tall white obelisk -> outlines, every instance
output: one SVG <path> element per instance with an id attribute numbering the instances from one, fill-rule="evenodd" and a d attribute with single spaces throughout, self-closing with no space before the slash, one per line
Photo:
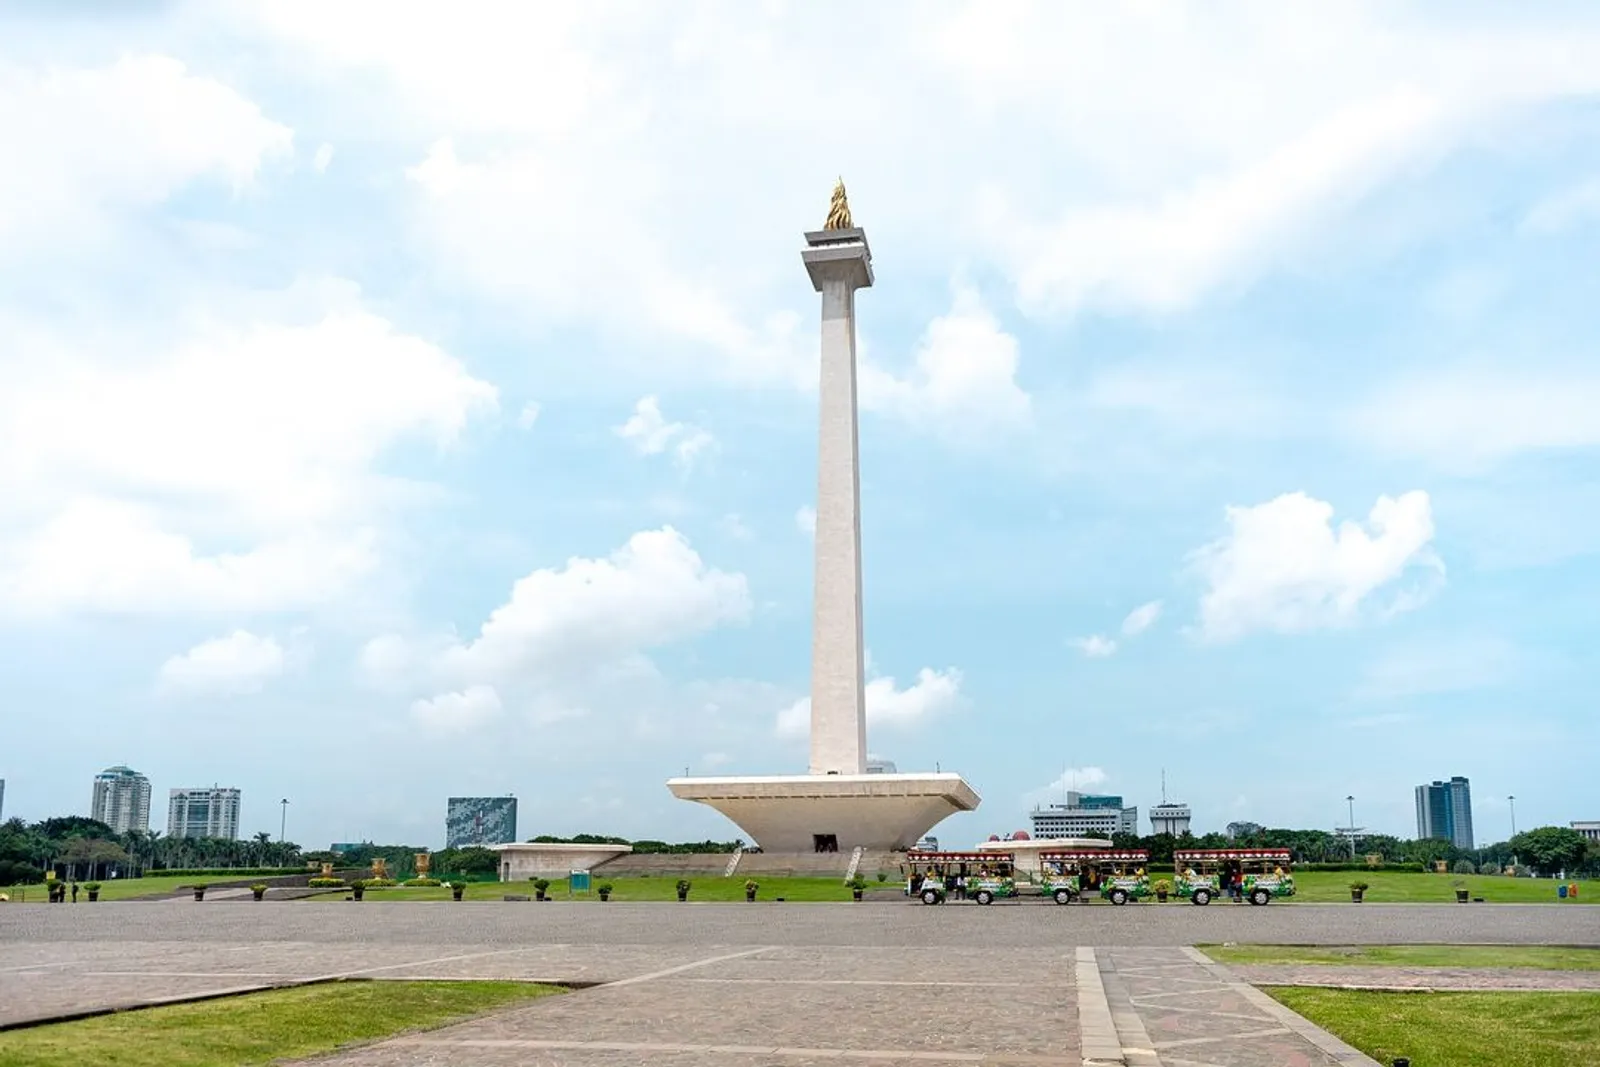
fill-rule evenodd
<path id="1" fill-rule="evenodd" d="M 863 230 L 853 225 L 842 181 L 836 185 L 824 229 L 807 233 L 803 261 L 821 301 L 819 468 L 816 514 L 810 769 L 808 774 L 671 778 L 666 784 L 675 797 L 714 807 L 768 852 L 807 853 L 910 848 L 948 815 L 977 808 L 982 798 L 954 772 L 867 774 L 860 520 L 860 496 L 854 303 L 855 291 L 874 285 L 871 256 Z"/>
<path id="2" fill-rule="evenodd" d="M 867 749 L 864 698 L 864 657 L 861 561 L 860 487 L 854 293 L 873 284 L 870 250 L 863 229 L 853 226 L 842 180 L 836 184 L 824 229 L 807 233 L 803 259 L 815 289 L 821 294 L 819 469 L 816 506 L 810 774 L 865 774 Z"/>

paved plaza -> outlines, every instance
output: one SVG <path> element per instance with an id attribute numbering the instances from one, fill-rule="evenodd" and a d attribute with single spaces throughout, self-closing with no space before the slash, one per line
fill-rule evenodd
<path id="1" fill-rule="evenodd" d="M 1022 904 L 994 906 L 710 904 L 262 902 L 226 901 L 0 907 L 0 1024 L 333 978 L 524 979 L 572 984 L 574 993 L 442 1030 L 402 1038 L 319 1061 L 344 1067 L 439 1064 L 686 1065 L 721 1067 L 825 1063 L 1070 1065 L 1097 1062 L 1194 1067 L 1371 1063 L 1285 1011 L 1247 983 L 1290 980 L 1426 985 L 1431 971 L 1414 969 L 1259 966 L 1229 969 L 1184 946 L 1212 942 L 1300 944 L 1463 943 L 1600 945 L 1600 926 L 1587 909 L 1533 906 L 1068 907 Z M 1586 989 L 1591 979 L 1516 972 L 1514 981 Z M 1485 983 L 1484 974 L 1457 972 L 1443 980 Z"/>

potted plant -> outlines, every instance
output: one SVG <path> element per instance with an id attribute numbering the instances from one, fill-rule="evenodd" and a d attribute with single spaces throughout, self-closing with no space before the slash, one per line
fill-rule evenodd
<path id="1" fill-rule="evenodd" d="M 355 901 L 363 901 L 366 887 L 366 881 L 358 879 L 350 882 L 350 887 Z"/>
<path id="2" fill-rule="evenodd" d="M 862 901 L 866 883 L 865 879 L 858 874 L 850 880 L 848 884 L 852 892 L 852 899 L 857 902 Z"/>
<path id="3" fill-rule="evenodd" d="M 458 902 L 462 900 L 466 885 L 462 882 L 452 882 L 450 885 L 453 900 Z"/>
<path id="4" fill-rule="evenodd" d="M 1453 883 L 1455 890 L 1456 899 L 1458 903 L 1468 903 L 1470 894 L 1465 882 L 1457 878 Z"/>
<path id="5" fill-rule="evenodd" d="M 544 901 L 547 896 L 547 891 L 550 885 L 550 880 L 543 878 L 537 878 L 532 882 L 537 901 Z"/>
<path id="6" fill-rule="evenodd" d="M 197 883 L 191 887 L 193 891 L 193 899 L 198 902 L 203 901 L 204 896 L 207 886 L 205 883 Z"/>
<path id="7" fill-rule="evenodd" d="M 692 885 L 690 881 L 681 878 L 676 884 L 677 899 L 681 902 L 686 901 Z"/>
<path id="8" fill-rule="evenodd" d="M 755 902 L 759 887 L 759 883 L 754 880 L 747 880 L 744 887 L 747 902 Z"/>
<path id="9" fill-rule="evenodd" d="M 1162 903 L 1167 901 L 1172 889 L 1172 885 L 1170 881 L 1166 879 L 1161 879 L 1156 881 L 1153 887 L 1158 901 Z"/>
<path id="10" fill-rule="evenodd" d="M 1367 883 L 1360 881 L 1353 881 L 1349 886 L 1353 903 L 1361 903 L 1364 898 L 1364 893 L 1369 887 Z"/>
<path id="11" fill-rule="evenodd" d="M 87 893 L 89 902 L 97 902 L 101 887 L 101 883 L 97 882 L 88 882 L 83 886 Z"/>
<path id="12" fill-rule="evenodd" d="M 597 892 L 601 901 L 604 902 L 608 901 L 613 890 L 613 885 L 608 882 L 603 882 L 597 885 Z"/>
<path id="13" fill-rule="evenodd" d="M 253 895 L 254 900 L 258 902 L 263 900 L 268 887 L 266 884 L 257 883 L 250 886 L 251 891 Z"/>

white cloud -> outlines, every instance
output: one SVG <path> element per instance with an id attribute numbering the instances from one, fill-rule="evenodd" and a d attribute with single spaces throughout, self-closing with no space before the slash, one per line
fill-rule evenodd
<path id="1" fill-rule="evenodd" d="M 1024 794 L 1025 805 L 1031 807 L 1054 803 L 1063 803 L 1066 792 L 1092 790 L 1104 785 L 1109 779 L 1105 771 L 1096 765 L 1087 767 L 1067 768 L 1055 781 Z"/>
<path id="2" fill-rule="evenodd" d="M 531 429 L 536 423 L 541 413 L 541 405 L 535 401 L 528 401 L 522 408 L 518 417 L 518 427 L 524 430 Z"/>
<path id="3" fill-rule="evenodd" d="M 861 404 L 864 410 L 889 413 L 909 423 L 929 427 L 949 437 L 970 437 L 1026 427 L 1031 419 L 1031 399 L 1016 383 L 1020 347 L 1015 337 L 1003 330 L 975 293 L 963 289 L 957 293 L 951 311 L 931 322 L 917 346 L 912 373 L 903 381 L 867 362 L 861 366 Z"/>
<path id="4" fill-rule="evenodd" d="M 1132 637 L 1143 633 L 1159 619 L 1163 605 L 1159 599 L 1144 604 L 1136 608 L 1127 615 L 1120 628 L 1124 636 Z"/>
<path id="5" fill-rule="evenodd" d="M 754 538 L 754 532 L 737 513 L 731 513 L 724 516 L 719 522 L 719 526 L 726 535 L 736 540 L 745 541 Z"/>
<path id="6" fill-rule="evenodd" d="M 237 192 L 250 187 L 265 161 L 291 153 L 292 131 L 264 117 L 255 105 L 215 80 L 191 75 L 180 61 L 162 56 L 128 56 L 103 69 L 24 71 L 0 66 L 0 142 L 8 145 L 8 164 L 0 170 L 0 232 L 8 255 L 17 255 L 23 242 L 48 241 L 52 249 L 89 233 L 119 210 L 157 203 L 203 177 L 220 180 Z"/>
<path id="7" fill-rule="evenodd" d="M 202 642 L 183 654 L 170 657 L 159 670 L 159 683 L 162 691 L 192 694 L 243 694 L 259 692 L 269 680 L 283 673 L 287 660 L 285 650 L 275 638 L 259 636 L 243 629 L 225 636 Z"/>
<path id="8" fill-rule="evenodd" d="M 1428 493 L 1418 490 L 1393 498 L 1382 495 L 1374 505 L 1365 524 L 1347 521 L 1333 528 L 1333 506 L 1296 491 L 1259 505 L 1227 507 L 1228 535 L 1194 553 L 1193 566 L 1207 585 L 1200 602 L 1200 634 L 1209 641 L 1228 641 L 1255 630 L 1294 632 L 1349 624 L 1374 613 L 1390 614 L 1417 606 L 1443 578 L 1444 566 L 1432 549 L 1434 527 Z M 1423 572 L 1415 585 L 1393 592 L 1381 608 L 1375 602 L 1412 570 Z"/>
<path id="9" fill-rule="evenodd" d="M 808 505 L 802 505 L 795 512 L 795 523 L 798 530 L 810 538 L 815 536 L 817 515 L 814 508 Z"/>
<path id="10" fill-rule="evenodd" d="M 316 150 L 313 160 L 313 168 L 318 174 L 326 172 L 334 156 L 334 148 L 332 144 L 324 142 Z"/>
<path id="11" fill-rule="evenodd" d="M 715 447 L 715 439 L 710 433 L 699 427 L 681 422 L 666 422 L 656 396 L 646 396 L 637 401 L 633 412 L 628 420 L 614 430 L 618 436 L 632 443 L 640 455 L 656 455 L 671 449 L 676 463 L 686 470 L 692 467 L 697 458 Z"/>
<path id="12" fill-rule="evenodd" d="M 430 730 L 443 733 L 462 733 L 483 727 L 499 717 L 502 711 L 501 699 L 494 687 L 487 685 L 473 685 L 461 691 L 443 693 L 428 699 L 419 699 L 413 702 L 410 709 L 413 717 L 419 724 Z"/>
<path id="13" fill-rule="evenodd" d="M 1600 421 L 1593 413 L 1600 408 L 1600 376 L 1587 366 L 1538 368 L 1523 365 L 1505 369 L 1475 366 L 1392 381 L 1346 416 L 1347 434 L 1358 443 L 1387 452 L 1423 457 L 1446 469 L 1475 470 L 1523 453 L 1585 449 L 1600 447 Z"/>
<path id="14" fill-rule="evenodd" d="M 953 667 L 940 671 L 922 667 L 913 684 L 903 689 L 896 688 L 894 677 L 879 677 L 868 680 L 865 687 L 865 708 L 868 727 L 909 728 L 950 711 L 960 705 L 962 673 Z M 808 736 L 810 728 L 811 701 L 808 695 L 781 710 L 776 718 L 776 730 L 779 737 L 796 738 Z"/>
<path id="15" fill-rule="evenodd" d="M 415 490 L 378 474 L 377 463 L 390 446 L 418 435 L 448 446 L 475 415 L 496 407 L 496 391 L 439 348 L 360 310 L 345 308 L 305 325 L 265 324 L 243 329 L 208 328 L 171 351 L 119 350 L 104 356 L 89 338 L 19 338 L 19 360 L 0 369 L 0 488 L 13 502 L 7 522 L 0 522 L 0 603 L 13 612 L 209 610 L 275 610 L 326 601 L 377 566 L 375 524 L 384 508 L 415 496 Z"/>
<path id="16" fill-rule="evenodd" d="M 708 567 L 679 532 L 667 527 L 638 533 L 607 559 L 571 558 L 563 567 L 538 569 L 514 583 L 509 600 L 491 613 L 474 638 L 465 643 L 447 635 L 413 640 L 391 634 L 372 639 L 362 650 L 358 669 L 365 678 L 383 688 L 493 685 L 504 694 L 517 689 L 563 706 L 569 689 L 607 671 L 646 669 L 641 654 L 728 624 L 746 623 L 752 607 L 745 576 Z"/>
<path id="17" fill-rule="evenodd" d="M 1106 658 L 1112 656 L 1116 651 L 1118 646 L 1115 640 L 1097 634 L 1084 637 L 1071 639 L 1068 643 L 1079 650 L 1086 658 Z"/>
<path id="18" fill-rule="evenodd" d="M 1168 189 L 1152 202 L 1100 205 L 1077 209 L 1051 226 L 1018 216 L 999 199 L 989 206 L 989 229 L 1005 242 L 1001 253 L 1015 274 L 1022 303 L 1037 310 L 1071 312 L 1091 303 L 1163 311 L 1182 309 L 1213 288 L 1242 278 L 1277 256 L 1318 220 L 1373 188 L 1411 155 L 1440 116 L 1439 102 L 1414 90 L 1385 93 L 1341 110 L 1259 158 L 1228 172 L 1201 179 L 1182 189 Z"/>

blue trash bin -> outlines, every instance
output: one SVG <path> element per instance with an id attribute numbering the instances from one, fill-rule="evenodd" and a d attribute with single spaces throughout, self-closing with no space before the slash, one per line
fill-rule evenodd
<path id="1" fill-rule="evenodd" d="M 1566 899 L 1568 896 L 1568 887 L 1565 883 L 1557 886 L 1558 899 Z"/>

